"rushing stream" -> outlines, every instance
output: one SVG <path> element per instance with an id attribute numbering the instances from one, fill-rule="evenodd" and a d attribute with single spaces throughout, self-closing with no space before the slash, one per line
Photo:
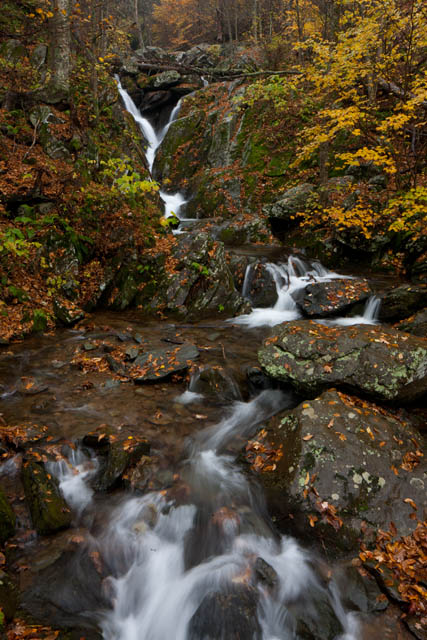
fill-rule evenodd
<path id="1" fill-rule="evenodd" d="M 98 459 L 85 448 L 70 446 L 65 456 L 48 464 L 49 472 L 57 477 L 62 493 L 73 510 L 74 527 L 84 532 L 87 553 L 96 554 L 102 567 L 101 593 L 95 595 L 89 576 L 79 573 L 79 588 L 66 591 L 66 598 L 88 598 L 80 614 L 100 626 L 105 640 L 278 640 L 298 639 L 304 623 L 313 632 L 327 614 L 339 622 L 338 639 L 355 640 L 360 637 L 357 616 L 346 612 L 338 586 L 325 569 L 325 563 L 301 547 L 294 538 L 279 535 L 268 515 L 261 492 L 236 461 L 242 446 L 272 414 L 296 404 L 292 394 L 270 388 L 242 398 L 237 381 L 243 370 L 254 362 L 257 345 L 271 326 L 301 317 L 295 301 L 299 292 L 312 282 L 327 282 L 343 276 L 327 270 L 318 263 L 309 264 L 291 256 L 287 263 L 268 263 L 267 268 L 276 284 L 277 302 L 270 308 L 260 308 L 225 323 L 217 322 L 192 327 L 152 322 L 141 329 L 137 312 L 118 317 L 111 313 L 97 319 L 97 326 L 59 332 L 53 337 L 34 337 L 24 347 L 14 346 L 0 364 L 0 379 L 5 418 L 18 420 L 36 414 L 48 425 L 55 437 L 75 441 L 104 422 L 131 438 L 139 431 L 152 440 L 160 462 L 159 482 L 143 495 L 117 490 L 111 498 L 98 498 L 91 485 L 98 469 Z M 90 374 L 95 382 L 82 386 L 81 375 L 71 363 L 74 352 L 83 345 L 88 351 L 142 332 L 138 343 L 191 340 L 201 349 L 200 371 L 207 365 L 229 367 L 232 403 L 213 403 L 196 391 L 197 374 L 186 384 L 181 383 L 171 392 L 171 385 L 141 388 L 110 381 L 106 372 Z M 158 149 L 171 123 L 179 115 L 180 103 L 172 111 L 167 125 L 158 133 L 140 113 L 118 79 L 118 86 L 125 105 L 140 127 L 148 143 L 146 155 L 150 172 Z M 352 318 L 337 318 L 321 321 L 340 324 L 375 323 L 378 301 L 370 298 L 363 314 Z M 28 395 L 18 403 L 22 376 L 33 376 L 37 387 L 50 394 L 43 401 Z M 161 191 L 166 214 L 180 216 L 185 200 L 181 193 L 169 194 Z M 249 297 L 252 267 L 248 268 L 243 286 L 242 297 Z M 1 473 L 13 474 L 15 467 L 8 463 Z"/>

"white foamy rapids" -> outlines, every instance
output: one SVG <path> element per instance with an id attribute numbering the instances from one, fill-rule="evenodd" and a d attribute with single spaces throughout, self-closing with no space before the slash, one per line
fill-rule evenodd
<path id="1" fill-rule="evenodd" d="M 175 402 L 185 405 L 193 403 L 203 399 L 203 394 L 197 393 L 190 390 L 188 390 L 183 393 L 175 398 Z"/>
<path id="2" fill-rule="evenodd" d="M 273 308 L 254 308 L 251 313 L 243 315 L 228 321 L 234 324 L 247 326 L 251 328 L 263 326 L 274 326 L 283 322 L 296 320 L 301 316 L 293 296 L 295 292 L 314 282 L 326 282 L 338 278 L 345 278 L 350 276 L 344 276 L 328 270 L 319 263 L 306 264 L 297 257 L 289 257 L 287 264 L 278 264 L 268 263 L 266 267 L 275 282 L 277 295 L 277 300 Z M 242 294 L 245 298 L 249 296 L 251 271 L 247 269 Z"/>
<path id="3" fill-rule="evenodd" d="M 186 201 L 181 193 L 169 194 L 161 191 L 159 195 L 164 203 L 165 207 L 164 215 L 166 219 L 174 215 L 180 220 L 180 212 L 182 208 L 186 203 Z"/>
<path id="4" fill-rule="evenodd" d="M 255 501 L 247 478 L 236 466 L 232 456 L 216 454 L 217 446 L 229 441 L 232 436 L 246 434 L 264 419 L 284 406 L 287 397 L 280 392 L 267 391 L 248 403 L 236 402 L 228 417 L 221 421 L 215 430 L 208 429 L 200 438 L 200 445 L 185 464 L 183 472 L 189 488 L 189 496 L 195 496 L 198 506 L 203 499 L 202 512 L 212 513 L 206 523 L 206 535 L 197 529 L 198 507 L 190 504 L 176 506 L 160 492 L 126 500 L 115 509 L 107 527 L 98 537 L 97 547 L 102 555 L 108 558 L 113 573 L 107 581 L 113 609 L 105 613 L 101 622 L 104 640 L 187 640 L 191 618 L 207 595 L 239 585 L 256 583 L 255 561 L 261 557 L 277 573 L 278 586 L 273 591 L 258 580 L 259 602 L 258 613 L 264 640 L 294 638 L 291 617 L 287 605 L 302 602 L 301 609 L 310 601 L 310 593 L 320 594 L 330 603 L 346 632 L 346 640 L 356 640 L 357 628 L 351 636 L 350 618 L 343 610 L 338 594 L 320 585 L 310 554 L 301 549 L 295 540 L 285 537 L 277 541 L 266 523 L 262 535 L 257 534 L 256 518 L 261 517 L 254 509 Z M 203 535 L 200 545 L 210 540 L 215 542 L 216 553 L 208 551 L 205 561 L 185 568 L 198 535 Z M 240 531 L 241 518 L 246 518 L 245 532 Z"/>
<path id="5" fill-rule="evenodd" d="M 88 506 L 91 501 L 94 492 L 88 483 L 95 474 L 98 468 L 98 462 L 96 458 L 91 458 L 79 449 L 71 450 L 68 460 L 64 458 L 54 462 L 50 462 L 46 465 L 49 472 L 56 477 L 59 483 L 59 487 L 67 503 L 79 514 Z"/>
<path id="6" fill-rule="evenodd" d="M 374 325 L 378 324 L 378 317 L 381 304 L 381 300 L 376 296 L 371 296 L 366 302 L 363 315 L 359 315 L 348 317 L 343 317 L 327 320 L 318 320 L 319 323 L 328 325 L 343 326 L 349 326 L 359 324 L 370 325 Z"/>

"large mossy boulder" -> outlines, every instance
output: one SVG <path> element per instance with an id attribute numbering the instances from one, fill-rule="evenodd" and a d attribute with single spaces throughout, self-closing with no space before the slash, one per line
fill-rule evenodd
<path id="1" fill-rule="evenodd" d="M 31 460 L 24 461 L 22 472 L 22 480 L 25 492 L 26 499 L 30 512 L 33 524 L 38 533 L 42 535 L 50 534 L 70 526 L 72 519 L 71 512 L 66 502 L 60 492 L 57 483 L 54 479 L 46 470 L 43 464 L 39 462 Z"/>
<path id="2" fill-rule="evenodd" d="M 317 282 L 310 284 L 303 289 L 298 299 L 298 303 L 304 314 L 310 317 L 325 317 L 342 312 L 348 309 L 353 305 L 364 300 L 372 294 L 370 286 L 367 280 L 363 279 L 349 279 L 341 278 L 326 282 Z"/>
<path id="3" fill-rule="evenodd" d="M 386 322 L 394 322 L 408 317 L 425 306 L 427 297 L 427 285 L 404 285 L 390 290 L 380 296 L 381 301 L 381 305 L 379 313 L 379 320 Z"/>
<path id="4" fill-rule="evenodd" d="M 420 311 L 400 322 L 397 326 L 399 330 L 421 337 L 427 337 L 427 308 Z"/>
<path id="5" fill-rule="evenodd" d="M 265 206 L 263 210 L 269 219 L 278 219 L 282 224 L 286 223 L 289 227 L 293 227 L 297 225 L 296 214 L 305 210 L 313 194 L 315 189 L 314 185 L 308 183 L 304 183 L 287 190 L 279 200 L 270 205 Z"/>
<path id="6" fill-rule="evenodd" d="M 246 304 L 235 287 L 233 277 L 227 262 L 225 250 L 223 243 L 215 241 L 205 232 L 193 233 L 178 236 L 178 242 L 172 253 L 175 268 L 173 273 L 165 273 L 164 279 L 151 299 L 150 304 L 156 308 L 161 305 L 168 311 L 189 319 L 195 319 L 214 314 L 222 314 L 233 315 L 241 310 Z"/>
<path id="7" fill-rule="evenodd" d="M 313 397 L 329 386 L 340 386 L 368 396 L 376 400 L 409 403 L 419 398 L 427 392 L 427 341 L 389 328 L 358 325 L 347 327 L 329 327 L 310 320 L 300 320 L 280 325 L 275 334 L 266 340 L 258 355 L 259 361 L 265 372 L 271 377 L 293 386 L 297 392 Z"/>
<path id="8" fill-rule="evenodd" d="M 4 544 L 9 538 L 13 536 L 15 532 L 16 518 L 15 514 L 5 494 L 0 487 L 0 544 Z"/>
<path id="9" fill-rule="evenodd" d="M 427 466 L 419 449 L 421 436 L 408 423 L 375 405 L 332 389 L 313 400 L 304 402 L 294 409 L 273 417 L 267 427 L 268 447 L 282 452 L 283 456 L 276 464 L 276 469 L 257 474 L 265 492 L 269 508 L 282 527 L 292 526 L 302 537 L 326 541 L 328 545 L 346 551 L 354 550 L 354 543 L 361 537 L 370 542 L 378 529 L 387 530 L 393 521 L 399 535 L 407 535 L 416 527 L 417 521 L 412 519 L 415 507 L 417 516 L 422 520 L 426 513 Z"/>

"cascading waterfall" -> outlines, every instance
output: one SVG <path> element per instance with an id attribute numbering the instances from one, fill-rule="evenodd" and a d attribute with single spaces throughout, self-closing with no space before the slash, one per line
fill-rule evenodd
<path id="1" fill-rule="evenodd" d="M 235 464 L 231 450 L 234 443 L 250 436 L 263 420 L 289 406 L 291 399 L 280 391 L 267 390 L 249 402 L 236 402 L 222 422 L 197 435 L 187 460 L 182 463 L 179 473 L 187 488 L 187 498 L 179 503 L 163 491 L 153 492 L 143 496 L 126 498 L 111 512 L 108 525 L 90 541 L 111 573 L 103 582 L 111 602 L 111 610 L 98 612 L 105 640 L 188 640 L 205 640 L 194 632 L 193 617 L 206 598 L 218 592 L 227 593 L 248 589 L 257 599 L 257 617 L 263 640 L 290 640 L 295 637 L 296 606 L 302 619 L 308 610 L 312 618 L 320 624 L 325 605 L 333 612 L 342 628 L 342 639 L 353 640 L 357 637 L 357 626 L 352 616 L 345 613 L 333 581 L 326 584 L 315 569 L 315 559 L 292 538 L 277 535 L 266 514 L 262 498 L 251 487 L 246 477 Z M 274 589 L 268 588 L 256 575 L 260 563 L 270 568 L 276 582 Z M 215 618 L 218 635 L 208 637 L 230 638 L 220 626 L 227 623 Z M 316 609 L 316 602 L 324 603 Z M 60 486 L 65 493 L 64 481 Z"/>
<path id="2" fill-rule="evenodd" d="M 116 74 L 116 82 L 126 110 L 131 114 L 140 128 L 148 144 L 145 154 L 150 174 L 153 167 L 157 151 L 173 121 L 178 117 L 181 106 L 181 99 L 177 104 L 172 111 L 168 122 L 158 135 L 148 119 L 144 118 L 128 93 L 122 86 L 120 79 Z M 187 202 L 181 193 L 169 194 L 160 190 L 159 194 L 165 206 L 165 219 L 174 215 L 181 220 L 180 211 Z"/>
<path id="3" fill-rule="evenodd" d="M 349 326 L 359 324 L 374 325 L 378 323 L 378 317 L 381 304 L 381 300 L 376 296 L 371 296 L 367 300 L 363 314 L 349 317 L 341 317 L 330 320 L 323 319 L 318 321 L 323 324 L 341 326 Z"/>
<path id="4" fill-rule="evenodd" d="M 279 264 L 267 263 L 266 268 L 271 275 L 275 283 L 277 295 L 277 300 L 274 306 L 269 308 L 254 308 L 251 313 L 243 315 L 229 321 L 234 324 L 243 325 L 251 328 L 265 326 L 274 326 L 283 322 L 297 319 L 301 316 L 294 298 L 295 293 L 313 282 L 327 282 L 339 278 L 350 278 L 350 276 L 344 276 L 328 270 L 319 263 L 308 265 L 296 257 L 289 257 L 287 264 Z M 243 298 L 248 296 L 250 288 L 251 267 L 249 266 L 245 276 L 242 294 Z"/>

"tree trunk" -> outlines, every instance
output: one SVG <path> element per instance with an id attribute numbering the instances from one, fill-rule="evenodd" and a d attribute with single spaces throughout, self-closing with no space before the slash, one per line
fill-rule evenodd
<path id="1" fill-rule="evenodd" d="M 68 93 L 69 87 L 71 60 L 71 39 L 70 30 L 69 7 L 70 0 L 52 0 L 52 7 L 54 15 L 49 24 L 50 28 L 49 66 L 51 74 L 50 83 L 50 90 L 54 92 L 59 92 Z"/>

